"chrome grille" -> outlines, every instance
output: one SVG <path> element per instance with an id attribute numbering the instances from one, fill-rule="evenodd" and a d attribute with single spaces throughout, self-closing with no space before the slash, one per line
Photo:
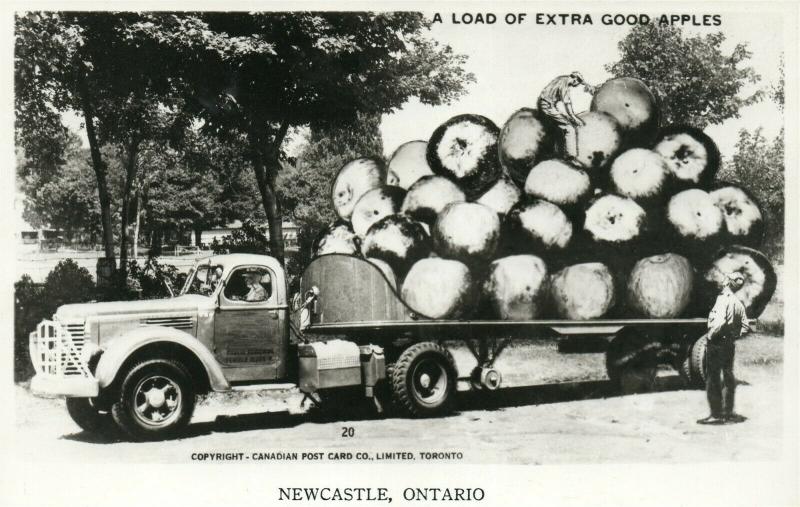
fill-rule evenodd
<path id="1" fill-rule="evenodd" d="M 46 320 L 39 324 L 34 332 L 30 336 L 30 350 L 32 361 L 38 373 L 53 376 L 89 376 L 88 368 L 81 360 L 81 355 L 87 340 L 84 323 L 63 324 Z"/>
<path id="2" fill-rule="evenodd" d="M 146 326 L 159 326 L 170 327 L 187 331 L 190 331 L 194 329 L 194 320 L 192 316 L 178 316 L 176 317 L 155 317 L 143 319 L 141 321 L 141 325 Z"/>

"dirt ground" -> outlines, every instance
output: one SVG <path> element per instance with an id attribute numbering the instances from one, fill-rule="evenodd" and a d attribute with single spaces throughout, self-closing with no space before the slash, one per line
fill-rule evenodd
<path id="1" fill-rule="evenodd" d="M 79 461 L 89 463 L 189 463 L 200 453 L 242 453 L 243 461 L 277 460 L 271 453 L 298 453 L 296 461 L 303 461 L 302 452 L 322 453 L 321 462 L 337 461 L 335 453 L 352 453 L 339 456 L 349 461 L 407 462 L 411 459 L 381 459 L 385 453 L 409 453 L 414 462 L 429 462 L 422 453 L 451 453 L 434 462 L 531 464 L 638 463 L 691 463 L 709 461 L 767 461 L 779 458 L 781 450 L 783 338 L 755 334 L 740 340 L 737 352 L 736 372 L 741 384 L 737 392 L 737 411 L 749 418 L 744 423 L 720 426 L 700 426 L 694 421 L 708 413 L 704 392 L 687 389 L 674 371 L 664 369 L 659 375 L 657 393 L 616 396 L 605 378 L 602 354 L 559 354 L 553 342 L 517 344 L 497 364 L 504 376 L 504 388 L 488 396 L 463 391 L 459 393 L 459 412 L 446 418 L 416 420 L 376 416 L 330 418 L 308 413 L 300 407 L 301 395 L 295 391 L 238 393 L 233 395 L 212 395 L 200 402 L 185 437 L 165 442 L 131 443 L 83 432 L 69 419 L 62 400 L 33 398 L 24 386 L 16 386 L 17 461 Z M 466 350 L 455 350 L 460 372 L 469 372 L 471 357 Z"/>

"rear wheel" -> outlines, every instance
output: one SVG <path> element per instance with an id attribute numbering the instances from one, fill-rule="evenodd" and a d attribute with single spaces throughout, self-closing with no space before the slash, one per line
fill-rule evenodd
<path id="1" fill-rule="evenodd" d="M 402 352 L 391 368 L 390 379 L 394 404 L 401 411 L 408 415 L 423 417 L 442 415 L 452 411 L 456 389 L 457 373 L 455 363 L 449 351 L 440 345 L 432 342 L 423 342 L 412 345 Z"/>
<path id="2" fill-rule="evenodd" d="M 654 391 L 658 365 L 657 359 L 658 343 L 647 340 L 631 335 L 624 335 L 613 338 L 606 352 L 606 366 L 608 377 L 615 386 L 619 388 L 622 394 L 630 394 L 650 392 Z"/>
<path id="3" fill-rule="evenodd" d="M 90 433 L 107 433 L 114 428 L 114 423 L 110 411 L 98 408 L 96 398 L 66 398 L 66 407 L 69 414 L 73 421 L 83 430 Z"/>
<path id="4" fill-rule="evenodd" d="M 127 435 L 136 440 L 151 440 L 167 438 L 177 435 L 189 422 L 193 413 L 195 402 L 194 392 L 189 374 L 182 364 L 174 360 L 162 359 L 150 359 L 134 365 L 127 373 L 122 382 L 117 401 L 112 405 L 112 413 L 114 420 Z"/>
<path id="5" fill-rule="evenodd" d="M 698 389 L 704 389 L 706 379 L 705 366 L 707 343 L 707 335 L 703 335 L 695 341 L 690 348 L 681 368 L 681 373 L 690 387 Z"/>

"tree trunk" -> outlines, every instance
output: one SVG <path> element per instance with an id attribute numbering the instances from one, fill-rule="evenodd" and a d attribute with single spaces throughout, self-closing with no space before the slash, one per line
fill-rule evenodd
<path id="1" fill-rule="evenodd" d="M 200 247 L 202 247 L 202 228 L 195 228 L 194 230 L 195 246 Z"/>
<path id="2" fill-rule="evenodd" d="M 263 207 L 267 216 L 269 240 L 270 255 L 277 259 L 283 266 L 284 262 L 284 246 L 282 228 L 282 215 L 280 203 L 275 190 L 275 169 L 269 170 L 266 167 L 263 159 L 259 154 L 254 158 L 253 163 Z M 277 165 L 277 160 L 275 160 L 275 165 Z"/>
<path id="3" fill-rule="evenodd" d="M 151 233 L 150 256 L 160 256 L 162 253 L 162 249 L 161 247 L 163 234 L 161 229 L 159 226 L 155 226 Z"/>
<path id="4" fill-rule="evenodd" d="M 271 145 L 264 146 L 263 137 L 251 131 L 249 137 L 252 153 L 253 166 L 263 206 L 267 217 L 268 227 L 270 255 L 277 259 L 284 266 L 284 241 L 282 227 L 282 211 L 275 187 L 275 183 L 280 167 L 279 159 L 280 147 L 286 135 L 288 128 L 288 122 L 284 122 L 275 134 Z"/>
<path id="5" fill-rule="evenodd" d="M 94 113 L 84 75 L 79 71 L 78 80 L 82 109 L 90 150 L 92 165 L 96 177 L 101 216 L 101 221 L 105 256 L 109 261 L 111 265 L 115 265 L 113 230 L 111 220 L 111 201 L 108 188 L 107 177 L 107 170 L 101 154 L 94 123 Z"/>
<path id="6" fill-rule="evenodd" d="M 124 282 L 127 275 L 128 247 L 128 232 L 130 199 L 134 181 L 136 174 L 136 160 L 140 141 L 134 138 L 128 147 L 126 165 L 126 175 L 122 199 L 121 216 L 120 260 L 119 275 L 120 280 Z"/>
<path id="7" fill-rule="evenodd" d="M 141 200 L 139 191 L 137 189 L 135 204 L 135 222 L 133 240 L 133 258 L 136 259 L 138 258 L 138 246 L 140 227 L 141 221 L 140 212 L 140 208 Z"/>

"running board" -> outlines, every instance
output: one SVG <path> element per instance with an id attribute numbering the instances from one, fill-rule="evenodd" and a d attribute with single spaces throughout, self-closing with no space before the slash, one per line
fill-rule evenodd
<path id="1" fill-rule="evenodd" d="M 263 384 L 257 384 L 235 385 L 231 386 L 231 391 L 243 392 L 252 391 L 265 391 L 288 390 L 296 389 L 298 386 L 294 383 L 267 383 Z"/>

